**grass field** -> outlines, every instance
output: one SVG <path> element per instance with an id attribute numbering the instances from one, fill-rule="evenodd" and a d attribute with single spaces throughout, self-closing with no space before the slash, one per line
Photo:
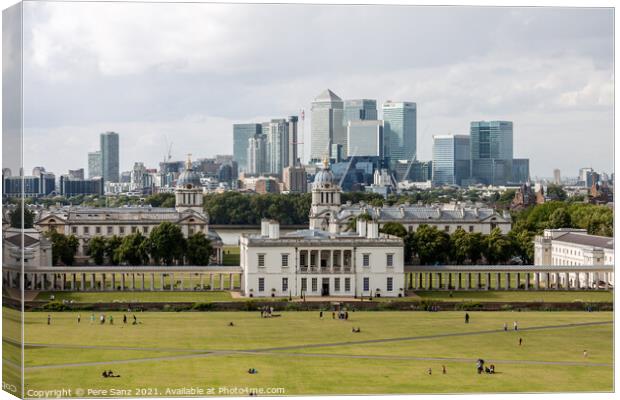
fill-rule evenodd
<path id="1" fill-rule="evenodd" d="M 89 324 L 90 313 L 82 313 L 82 321 L 78 326 L 76 313 L 51 313 L 52 323 L 47 325 L 47 313 L 28 312 L 25 319 L 26 390 L 46 390 L 64 388 L 127 388 L 129 392 L 115 395 L 171 395 L 167 388 L 191 387 L 214 388 L 215 392 L 202 394 L 223 394 L 219 388 L 283 388 L 285 394 L 438 393 L 480 392 L 612 391 L 613 386 L 613 361 L 612 312 L 470 312 L 471 322 L 465 325 L 462 312 L 351 312 L 348 321 L 333 320 L 329 312 L 322 321 L 316 312 L 284 312 L 280 318 L 262 319 L 257 312 L 137 313 L 139 325 L 123 325 L 121 313 L 113 313 L 115 325 Z M 498 373 L 494 375 L 476 375 L 474 362 L 478 357 L 495 364 Z M 5 340 L 5 359 L 12 359 L 10 347 L 18 354 L 20 349 Z M 122 376 L 116 379 L 101 378 L 103 369 L 111 369 Z M 502 332 L 504 322 L 511 327 L 514 320 L 518 320 L 520 331 Z M 260 373 L 253 375 L 247 373 L 248 368 L 256 368 Z M 361 327 L 361 333 L 351 333 L 351 327 Z M 148 389 L 150 393 L 135 393 L 137 388 Z M 12 334 L 13 330 L 4 330 L 5 339 Z M 441 373 L 441 365 L 446 365 L 447 375 Z M 524 340 L 523 346 L 518 345 L 519 336 Z M 5 309 L 5 315 L 15 312 Z M 426 373 L 432 367 L 432 376 Z"/>
<path id="2" fill-rule="evenodd" d="M 429 299 L 441 301 L 460 301 L 483 302 L 585 302 L 613 302 L 613 292 L 609 291 L 565 291 L 560 290 L 536 291 L 512 291 L 492 290 L 490 291 L 417 291 L 413 293 L 418 296 L 424 299 Z M 410 296 L 405 298 L 411 300 Z"/>

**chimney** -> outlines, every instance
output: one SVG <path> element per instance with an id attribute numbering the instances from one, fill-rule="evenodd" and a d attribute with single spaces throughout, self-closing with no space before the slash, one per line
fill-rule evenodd
<path id="1" fill-rule="evenodd" d="M 367 221 L 364 219 L 359 219 L 356 221 L 357 225 L 357 231 L 358 235 L 364 237 L 366 236 L 367 228 Z"/>
<path id="2" fill-rule="evenodd" d="M 379 238 L 379 224 L 375 221 L 368 221 L 367 228 L 367 238 L 371 239 L 375 239 Z"/>
<path id="3" fill-rule="evenodd" d="M 269 236 L 269 230 L 270 220 L 266 219 L 262 219 L 261 222 L 261 236 L 265 236 L 263 237 Z"/>
<path id="4" fill-rule="evenodd" d="M 268 233 L 269 239 L 279 239 L 279 223 L 276 221 L 270 221 L 268 224 Z"/>

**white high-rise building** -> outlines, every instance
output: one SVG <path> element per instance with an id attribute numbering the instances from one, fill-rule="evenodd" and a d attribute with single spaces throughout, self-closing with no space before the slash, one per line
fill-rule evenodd
<path id="1" fill-rule="evenodd" d="M 343 100 L 330 90 L 327 89 L 314 99 L 312 103 L 311 116 L 311 159 L 315 161 L 323 159 L 326 155 L 331 157 L 331 152 L 332 144 L 346 145 L 346 133 L 342 123 L 343 119 Z"/>
<path id="2" fill-rule="evenodd" d="M 410 161 L 416 156 L 417 146 L 417 105 L 413 102 L 398 102 L 388 101 L 383 104 L 383 114 L 384 126 L 388 152 L 386 155 L 390 157 L 391 164 L 393 165 L 399 160 L 405 160 Z"/>

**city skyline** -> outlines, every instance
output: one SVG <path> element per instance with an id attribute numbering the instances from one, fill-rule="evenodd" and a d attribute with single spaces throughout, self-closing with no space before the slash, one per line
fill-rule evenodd
<path id="1" fill-rule="evenodd" d="M 283 5 L 275 8 L 244 5 L 244 15 L 236 15 L 236 5 L 118 4 L 103 9 L 96 4 L 25 4 L 24 25 L 25 63 L 24 74 L 25 169 L 41 164 L 59 176 L 69 169 L 87 167 L 87 151 L 94 151 L 100 132 L 117 131 L 121 138 L 121 171 L 129 170 L 135 161 L 142 161 L 149 167 L 157 166 L 167 152 L 165 140 L 173 142 L 173 159 L 183 159 L 186 152 L 209 158 L 217 154 L 232 154 L 232 125 L 294 115 L 305 109 L 304 142 L 304 161 L 310 154 L 311 101 L 328 87 L 344 99 L 374 99 L 378 106 L 388 100 L 416 102 L 418 160 L 432 159 L 432 135 L 468 133 L 471 120 L 506 120 L 514 122 L 514 157 L 530 158 L 531 176 L 550 177 L 558 167 L 564 176 L 575 176 L 580 167 L 591 166 L 600 172 L 613 170 L 613 90 L 612 13 L 607 9 L 450 8 L 370 6 L 372 12 L 336 6 Z M 327 38 L 347 33 L 360 33 L 360 45 L 394 54 L 390 63 L 366 52 L 342 51 L 345 46 L 358 46 Z M 259 17 L 270 27 L 259 33 L 247 29 L 227 30 Z M 413 37 L 431 37 L 433 43 L 417 41 L 415 55 L 395 51 Z M 173 36 L 147 28 L 167 17 L 167 26 L 178 26 L 181 34 Z M 274 49 L 292 52 L 296 56 L 271 62 Z M 332 27 L 335 32 L 308 35 L 309 28 Z M 80 156 L 74 159 L 53 157 L 61 149 Z M 279 37 L 290 21 L 298 28 L 287 37 Z M 379 33 L 388 28 L 387 19 L 393 40 L 385 41 Z M 65 56 L 70 52 L 83 55 L 78 62 Z M 285 27 L 267 23 L 271 20 L 288 21 Z M 484 32 L 476 27 L 481 19 L 486 20 Z M 136 14 L 144 14 L 140 24 L 133 24 Z M 194 50 L 209 47 L 210 56 Z M 241 61 L 242 57 L 257 60 L 250 65 Z M 550 158 L 548 148 L 563 157 Z M 62 13 L 71 10 L 71 22 Z M 201 25 L 213 31 L 207 36 Z M 368 30 L 369 20 L 377 27 Z M 299 21 L 312 20 L 312 26 Z M 151 42 L 165 44 L 154 48 Z"/>

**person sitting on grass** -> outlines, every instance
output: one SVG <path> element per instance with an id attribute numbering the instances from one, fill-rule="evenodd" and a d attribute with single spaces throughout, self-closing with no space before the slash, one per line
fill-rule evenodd
<path id="1" fill-rule="evenodd" d="M 494 364 L 491 364 L 489 370 L 490 370 L 490 374 L 494 374 L 495 372 L 495 368 Z"/>
<path id="2" fill-rule="evenodd" d="M 228 326 L 233 327 L 234 325 L 235 324 L 231 321 L 232 322 L 229 322 Z"/>
<path id="3" fill-rule="evenodd" d="M 442 373 L 445 374 L 447 373 L 447 370 L 445 365 L 442 365 Z"/>
<path id="4" fill-rule="evenodd" d="M 490 373 L 490 368 L 489 367 L 485 367 L 485 373 L 490 374 L 491 372 Z"/>
<path id="5" fill-rule="evenodd" d="M 108 375 L 107 371 L 104 370 L 102 374 L 102 377 L 107 378 L 108 376 Z"/>
<path id="6" fill-rule="evenodd" d="M 432 375 L 432 368 L 428 368 L 427 373 L 428 375 Z"/>
<path id="7" fill-rule="evenodd" d="M 248 371 L 249 374 L 255 374 L 259 372 L 254 368 L 250 368 Z"/>

